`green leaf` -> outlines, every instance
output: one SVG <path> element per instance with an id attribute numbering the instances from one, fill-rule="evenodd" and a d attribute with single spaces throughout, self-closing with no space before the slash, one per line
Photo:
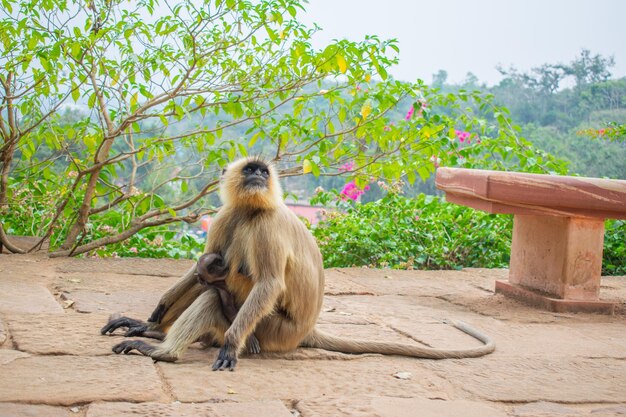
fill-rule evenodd
<path id="1" fill-rule="evenodd" d="M 248 144 L 248 148 L 252 148 L 257 141 L 258 139 L 263 133 L 262 131 L 259 131 L 253 135 Z"/>
<path id="2" fill-rule="evenodd" d="M 242 144 L 240 143 L 236 144 L 238 145 L 239 152 L 242 157 L 246 157 L 248 154 L 246 147 Z"/>
<path id="3" fill-rule="evenodd" d="M 28 48 L 32 50 L 37 46 L 39 38 L 35 36 L 31 36 L 29 40 L 28 41 Z"/>
<path id="4" fill-rule="evenodd" d="M 130 106 L 131 110 L 133 110 L 137 107 L 138 101 L 138 93 L 136 92 L 132 94 L 130 98 Z"/>
<path id="5" fill-rule="evenodd" d="M 97 97 L 95 92 L 91 94 L 88 100 L 88 107 L 93 108 L 95 105 Z"/>
<path id="6" fill-rule="evenodd" d="M 347 63 L 345 59 L 342 54 L 337 54 L 336 56 L 336 60 L 339 67 L 341 73 L 346 73 L 347 69 Z"/>
<path id="7" fill-rule="evenodd" d="M 71 45 L 71 54 L 76 60 L 80 59 L 81 51 L 81 47 L 80 43 L 76 42 L 73 42 Z"/>
<path id="8" fill-rule="evenodd" d="M 77 102 L 80 97 L 80 91 L 77 85 L 73 80 L 72 83 L 72 91 L 71 95 L 74 102 Z"/>

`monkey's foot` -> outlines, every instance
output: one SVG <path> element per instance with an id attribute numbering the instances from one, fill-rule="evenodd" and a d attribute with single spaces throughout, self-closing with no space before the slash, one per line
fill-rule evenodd
<path id="1" fill-rule="evenodd" d="M 139 340 L 132 340 L 128 341 L 124 341 L 112 347 L 112 351 L 117 354 L 128 354 L 132 351 L 135 350 L 144 355 L 149 356 L 153 359 L 159 361 L 173 362 L 177 360 L 177 357 L 170 355 L 158 352 L 157 348 L 143 341 Z"/>
<path id="2" fill-rule="evenodd" d="M 214 371 L 218 370 L 222 371 L 227 369 L 233 372 L 235 368 L 238 361 L 236 349 L 226 342 L 223 347 L 219 351 L 217 360 L 213 363 L 212 370 Z"/>
<path id="3" fill-rule="evenodd" d="M 248 353 L 253 354 L 259 354 L 261 351 L 260 344 L 258 340 L 254 334 L 253 334 L 248 337 L 246 344 L 246 346 Z"/>

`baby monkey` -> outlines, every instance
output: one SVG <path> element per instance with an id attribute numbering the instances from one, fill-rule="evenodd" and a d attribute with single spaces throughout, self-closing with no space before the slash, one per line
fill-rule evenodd
<path id="1" fill-rule="evenodd" d="M 228 274 L 228 268 L 225 264 L 222 256 L 216 253 L 204 253 L 198 260 L 195 274 L 198 281 L 202 284 L 216 289 L 219 295 L 221 303 L 222 311 L 226 319 L 232 324 L 239 310 L 235 303 L 234 297 L 227 287 L 225 280 Z M 246 347 L 250 353 L 257 354 L 261 351 L 259 342 L 253 332 L 247 339 Z"/>

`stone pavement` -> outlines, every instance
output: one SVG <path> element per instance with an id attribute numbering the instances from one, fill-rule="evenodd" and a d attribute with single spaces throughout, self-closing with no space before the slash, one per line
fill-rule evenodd
<path id="1" fill-rule="evenodd" d="M 49 259 L 43 256 L 0 255 L 0 260 L 0 416 L 76 416 L 99 417 L 124 416 L 258 416 L 262 417 L 317 416 L 587 416 L 600 417 L 626 414 L 626 277 L 603 278 L 602 297 L 622 300 L 616 316 L 553 313 L 530 308 L 493 293 L 494 279 L 506 277 L 507 270 L 417 271 L 372 270 L 357 268 L 327 270 L 326 301 L 318 324 L 328 332 L 361 338 L 419 343 L 435 347 L 462 348 L 478 342 L 443 322 L 447 318 L 465 320 L 492 336 L 497 343 L 496 353 L 482 358 L 438 361 L 376 355 L 351 355 L 304 348 L 286 355 L 266 354 L 241 359 L 236 372 L 212 372 L 209 368 L 218 350 L 193 346 L 178 363 L 158 363 L 137 355 L 115 356 L 110 349 L 122 336 L 102 336 L 98 333 L 111 311 L 146 319 L 161 294 L 192 263 L 188 261 L 125 259 Z"/>

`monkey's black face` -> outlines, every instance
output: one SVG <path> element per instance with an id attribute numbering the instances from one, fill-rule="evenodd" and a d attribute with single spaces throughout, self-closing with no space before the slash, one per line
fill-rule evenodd
<path id="1" fill-rule="evenodd" d="M 259 162 L 250 162 L 243 168 L 242 172 L 244 176 L 244 187 L 248 189 L 259 188 L 267 188 L 268 181 L 270 176 L 270 171 L 266 164 Z"/>

